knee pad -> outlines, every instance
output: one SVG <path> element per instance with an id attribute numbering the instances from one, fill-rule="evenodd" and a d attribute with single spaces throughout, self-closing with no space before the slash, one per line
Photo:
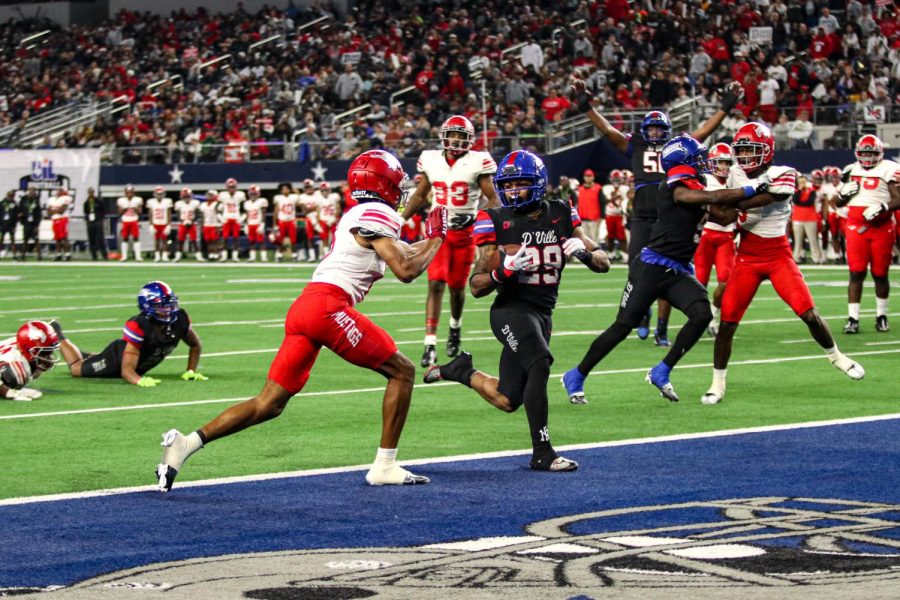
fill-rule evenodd
<path id="1" fill-rule="evenodd" d="M 709 302 L 707 301 L 697 301 L 688 306 L 684 312 L 689 321 L 706 326 L 712 321 L 712 314 Z"/>

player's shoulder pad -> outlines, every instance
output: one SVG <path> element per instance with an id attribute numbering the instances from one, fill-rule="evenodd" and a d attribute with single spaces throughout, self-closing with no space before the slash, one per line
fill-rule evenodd
<path id="1" fill-rule="evenodd" d="M 346 216 L 352 217 L 351 230 L 355 228 L 359 234 L 365 237 L 389 237 L 393 239 L 399 239 L 401 228 L 403 224 L 401 216 L 386 205 L 378 202 L 365 202 L 355 206 Z"/>
<path id="2" fill-rule="evenodd" d="M 770 176 L 769 193 L 777 196 L 784 195 L 791 195 L 796 192 L 798 172 L 793 167 L 785 166 L 773 166 L 769 168 L 767 174 Z"/>
<path id="3" fill-rule="evenodd" d="M 438 150 L 423 150 L 418 158 L 416 166 L 416 171 L 420 173 L 424 173 L 428 165 L 435 160 L 436 156 L 438 156 L 443 152 Z"/>

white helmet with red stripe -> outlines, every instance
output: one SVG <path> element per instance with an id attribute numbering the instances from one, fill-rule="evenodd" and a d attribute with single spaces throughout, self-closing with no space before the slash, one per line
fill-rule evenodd
<path id="1" fill-rule="evenodd" d="M 867 169 L 877 166 L 883 158 L 884 152 L 884 147 L 883 143 L 877 136 L 870 134 L 866 134 L 859 139 L 855 148 L 855 156 L 860 165 Z"/>
<path id="2" fill-rule="evenodd" d="M 710 149 L 708 153 L 708 160 L 714 175 L 721 177 L 727 177 L 731 167 L 734 163 L 734 156 L 732 148 L 728 143 L 716 143 Z"/>
<path id="3" fill-rule="evenodd" d="M 238 183 L 236 179 L 234 178 L 228 178 L 225 183 L 226 188 L 229 192 L 233 192 L 237 189 Z"/>
<path id="4" fill-rule="evenodd" d="M 41 371 L 51 370 L 59 360 L 54 354 L 59 348 L 59 338 L 54 329 L 46 322 L 36 320 L 25 323 L 17 330 L 16 343 L 19 350 L 28 360 L 33 367 Z"/>
<path id="5" fill-rule="evenodd" d="M 460 155 L 468 151 L 471 147 L 475 140 L 475 132 L 473 124 L 469 119 L 462 115 L 454 115 L 447 119 L 442 125 L 440 129 L 440 137 L 443 149 L 452 153 Z M 454 134 L 453 138 L 450 134 Z"/>
<path id="6" fill-rule="evenodd" d="M 189 199 L 192 197 L 193 193 L 190 187 L 183 187 L 180 192 L 180 198 L 183 199 Z"/>
<path id="7" fill-rule="evenodd" d="M 248 193 L 251 198 L 255 198 L 260 196 L 261 192 L 260 187 L 256 185 L 251 185 L 248 190 Z"/>
<path id="8" fill-rule="evenodd" d="M 825 179 L 825 171 L 822 169 L 814 169 L 811 173 L 811 180 L 813 184 L 817 186 L 822 184 Z"/>
<path id="9" fill-rule="evenodd" d="M 622 185 L 626 182 L 626 178 L 622 170 L 617 169 L 613 169 L 609 175 L 609 180 L 611 184 L 617 186 Z"/>
<path id="10" fill-rule="evenodd" d="M 828 181 L 834 185 L 838 185 L 840 183 L 841 175 L 841 169 L 836 166 L 826 166 L 823 170 L 827 181 Z"/>
<path id="11" fill-rule="evenodd" d="M 745 172 L 750 174 L 771 163 L 774 157 L 775 147 L 774 138 L 768 126 L 758 122 L 750 122 L 741 127 L 735 134 L 732 146 L 735 159 Z"/>
<path id="12" fill-rule="evenodd" d="M 621 171 L 625 177 L 626 183 L 630 185 L 634 183 L 634 174 L 631 170 L 625 169 Z"/>

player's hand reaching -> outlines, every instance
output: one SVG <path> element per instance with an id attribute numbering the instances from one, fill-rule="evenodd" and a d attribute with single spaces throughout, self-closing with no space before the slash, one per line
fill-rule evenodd
<path id="1" fill-rule="evenodd" d="M 592 96 L 587 90 L 586 82 L 578 78 L 574 78 L 571 85 L 572 93 L 572 98 L 580 112 L 589 112 L 592 108 Z"/>
<path id="2" fill-rule="evenodd" d="M 181 375 L 181 379 L 185 381 L 207 381 L 209 378 L 198 372 L 196 372 L 192 369 L 189 369 Z"/>
<path id="3" fill-rule="evenodd" d="M 454 216 L 450 219 L 450 229 L 458 230 L 467 228 L 475 222 L 476 216 L 472 213 L 461 213 Z"/>
<path id="4" fill-rule="evenodd" d="M 565 256 L 569 257 L 573 257 L 584 263 L 588 263 L 591 259 L 591 253 L 589 252 L 581 239 L 573 237 L 574 238 L 569 238 L 564 241 L 562 247 Z"/>
<path id="5" fill-rule="evenodd" d="M 871 221 L 875 219 L 881 215 L 889 211 L 889 207 L 887 203 L 882 202 L 868 207 L 863 211 L 863 216 L 867 221 Z"/>
<path id="6" fill-rule="evenodd" d="M 860 187 L 858 181 L 851 181 L 843 184 L 839 192 L 838 197 L 839 201 L 843 204 L 848 203 L 859 191 Z"/>
<path id="7" fill-rule="evenodd" d="M 440 238 L 442 240 L 446 238 L 448 227 L 448 212 L 445 206 L 439 205 L 435 205 L 425 221 L 425 234 L 428 239 Z"/>
<path id="8" fill-rule="evenodd" d="M 744 95 L 744 91 L 740 83 L 736 82 L 732 82 L 721 91 L 721 109 L 726 113 L 730 113 L 733 108 L 740 102 Z"/>
<path id="9" fill-rule="evenodd" d="M 140 387 L 144 387 L 145 388 L 150 387 L 154 387 L 161 383 L 161 380 L 157 379 L 147 376 L 142 376 L 138 381 L 136 385 Z"/>

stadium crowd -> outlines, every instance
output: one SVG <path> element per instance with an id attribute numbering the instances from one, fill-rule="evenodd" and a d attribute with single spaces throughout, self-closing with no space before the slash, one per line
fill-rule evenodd
<path id="1" fill-rule="evenodd" d="M 60 28 L 43 21 L 20 21 L 1 24 L 0 126 L 21 123 L 43 111 L 74 102 L 127 98 L 130 108 L 41 143 L 46 147 L 99 147 L 122 162 L 218 160 L 213 144 L 245 144 L 253 158 L 283 158 L 282 142 L 301 141 L 301 158 L 349 158 L 368 147 L 384 147 L 400 156 L 414 156 L 437 139 L 437 127 L 449 114 L 463 114 L 482 125 L 481 81 L 487 91 L 488 139 L 499 139 L 490 149 L 503 154 L 511 137 L 541 136 L 548 124 L 576 114 L 567 86 L 574 73 L 584 79 L 607 113 L 667 106 L 677 99 L 698 93 L 706 110 L 715 111 L 718 90 L 729 81 L 741 81 L 747 96 L 723 125 L 728 134 L 750 119 L 773 124 L 780 148 L 810 148 L 814 122 L 841 125 L 831 145 L 845 147 L 852 136 L 851 111 L 858 106 L 883 106 L 889 118 L 897 119 L 900 106 L 900 12 L 874 2 L 761 0 L 746 2 L 692 0 L 628 2 L 624 0 L 550 2 L 545 0 L 442 3 L 360 0 L 344 18 L 324 6 L 214 15 L 201 8 L 164 17 L 123 11 L 101 26 Z M 350 122 L 334 125 L 337 113 L 371 103 Z M 754 27 L 771 27 L 770 35 L 756 38 Z M 24 44 L 22 40 L 49 28 L 51 33 Z M 157 146 L 152 156 L 128 149 Z M 392 100 L 394 91 L 412 89 Z"/>

